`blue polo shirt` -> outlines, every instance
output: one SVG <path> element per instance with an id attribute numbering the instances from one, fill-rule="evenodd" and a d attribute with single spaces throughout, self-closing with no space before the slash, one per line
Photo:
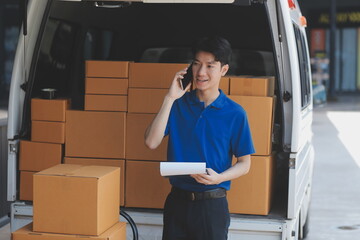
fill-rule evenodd
<path id="1" fill-rule="evenodd" d="M 193 90 L 175 101 L 172 107 L 165 132 L 165 135 L 169 135 L 167 156 L 168 161 L 177 162 L 206 162 L 206 167 L 211 168 L 219 174 L 231 167 L 232 160 L 232 156 L 238 157 L 255 153 L 254 149 L 246 113 L 240 105 L 230 99 L 220 90 L 220 94 L 216 100 L 205 108 L 204 102 L 200 102 L 196 95 L 196 90 Z M 185 190 L 200 192 L 220 187 L 230 190 L 230 180 L 217 185 L 206 185 L 198 183 L 191 176 L 176 176 L 170 178 L 170 183 L 174 186 Z"/>

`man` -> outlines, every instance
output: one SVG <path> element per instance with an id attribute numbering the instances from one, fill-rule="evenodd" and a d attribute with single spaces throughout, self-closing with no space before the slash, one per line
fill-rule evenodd
<path id="1" fill-rule="evenodd" d="M 159 146 L 164 136 L 169 135 L 168 148 L 168 161 L 181 162 L 206 162 L 207 168 L 207 174 L 195 174 L 190 176 L 170 177 L 172 189 L 166 201 L 164 209 L 164 219 L 163 240 L 170 240 L 206 240 L 218 240 L 227 239 L 228 229 L 230 222 L 226 191 L 230 189 L 230 180 L 237 178 L 247 173 L 250 167 L 250 154 L 254 153 L 253 145 L 246 115 L 242 107 L 228 98 L 219 88 L 220 78 L 226 74 L 229 68 L 228 64 L 231 54 L 231 47 L 228 41 L 219 37 L 201 38 L 193 48 L 194 59 L 192 64 L 193 78 L 192 84 L 195 89 L 189 92 L 190 84 L 183 91 L 180 82 L 187 70 L 180 71 L 176 74 L 159 112 L 145 133 L 145 143 L 149 148 L 154 149 Z M 233 154 L 238 159 L 235 165 L 231 166 Z"/>

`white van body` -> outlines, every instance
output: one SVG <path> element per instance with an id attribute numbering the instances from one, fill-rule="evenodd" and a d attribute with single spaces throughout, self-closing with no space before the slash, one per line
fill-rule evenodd
<path id="1" fill-rule="evenodd" d="M 311 143 L 312 101 L 310 68 L 305 29 L 300 20 L 301 14 L 297 1 L 279 0 L 253 0 L 219 1 L 150 0 L 136 1 L 119 1 L 110 3 L 106 2 L 92 2 L 49 0 L 28 0 L 27 35 L 20 34 L 11 81 L 8 118 L 8 141 L 9 145 L 8 168 L 8 201 L 13 201 L 11 212 L 11 230 L 13 231 L 32 221 L 32 203 L 18 200 L 19 173 L 18 166 L 19 140 L 26 136 L 29 108 L 29 101 L 33 92 L 42 84 L 32 86 L 32 79 L 36 78 L 39 59 L 44 52 L 49 51 L 51 40 L 44 38 L 44 31 L 51 31 L 48 19 L 52 13 L 55 23 L 64 15 L 64 19 L 69 16 L 77 21 L 78 26 L 85 15 L 73 13 L 74 9 L 80 9 L 84 3 L 93 15 L 98 10 L 113 15 L 112 11 L 127 11 L 126 7 L 132 4 L 140 7 L 154 5 L 154 9 L 160 6 L 157 2 L 166 3 L 175 14 L 178 9 L 213 9 L 220 1 L 219 9 L 236 9 L 230 14 L 250 12 L 238 22 L 221 22 L 221 26 L 217 26 L 216 22 L 223 21 L 212 16 L 205 20 L 199 20 L 204 24 L 227 28 L 225 37 L 238 39 L 240 52 L 247 52 L 247 46 L 253 44 L 254 52 L 261 53 L 263 61 L 270 61 L 270 64 L 266 64 L 262 74 L 275 74 L 277 81 L 277 105 L 273 137 L 277 153 L 277 183 L 282 186 L 274 203 L 278 207 L 267 216 L 232 214 L 229 232 L 229 239 L 239 239 L 248 240 L 303 239 L 306 226 L 310 201 L 314 155 Z M 133 218 L 139 229 L 140 239 L 161 239 L 162 229 L 162 211 L 127 209 L 128 214 Z M 158 41 L 148 49 L 149 53 L 168 46 L 173 40 L 182 36 L 170 36 L 167 42 Z M 252 15 L 252 9 L 263 14 L 261 19 L 269 25 L 263 29 L 258 29 L 257 16 Z M 257 30 L 259 34 L 265 31 L 269 40 L 261 44 L 261 35 L 256 38 Z M 94 23 L 99 30 L 101 21 L 105 21 L 94 16 L 94 22 L 87 22 L 88 26 Z M 133 34 L 139 34 L 136 29 L 129 28 L 127 34 L 120 35 L 125 38 Z M 109 36 L 114 36 L 105 31 L 102 41 L 106 42 Z M 172 26 L 172 19 L 167 19 L 166 24 Z M 92 37 L 91 32 L 86 32 L 85 37 Z M 266 45 L 268 51 L 263 51 L 262 44 Z M 70 57 L 77 58 L 75 50 Z M 130 47 L 133 42 L 124 40 Z M 129 228 L 128 239 L 132 239 Z M 150 17 L 141 21 L 151 20 L 151 14 Z M 56 6 L 61 10 L 57 13 Z M 48 36 L 56 37 L 55 33 Z M 22 90 L 25 85 L 26 91 Z"/>

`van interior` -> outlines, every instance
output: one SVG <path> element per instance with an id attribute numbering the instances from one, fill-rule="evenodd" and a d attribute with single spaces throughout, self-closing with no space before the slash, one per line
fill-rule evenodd
<path id="1" fill-rule="evenodd" d="M 29 74 L 29 81 L 25 87 L 26 93 L 24 112 L 20 138 L 29 140 L 30 134 L 30 102 L 31 98 L 40 96 L 43 88 L 57 88 L 57 96 L 71 99 L 72 109 L 84 109 L 85 79 L 85 60 L 104 60 L 158 63 L 190 63 L 192 59 L 191 45 L 196 38 L 203 36 L 219 35 L 228 39 L 232 46 L 233 50 L 230 66 L 229 75 L 275 76 L 278 80 L 278 69 L 274 51 L 274 46 L 272 34 L 265 4 L 259 3 L 248 6 L 239 6 L 235 4 L 179 4 L 175 6 L 168 4 L 121 3 L 119 7 L 97 6 L 92 2 L 78 2 L 56 1 L 49 1 L 48 12 L 41 27 L 43 34 L 39 37 L 34 61 Z M 282 218 L 286 216 L 287 207 L 288 155 L 284 153 L 281 142 L 282 128 L 282 110 L 281 99 L 276 82 L 275 92 L 277 96 L 275 112 L 273 149 L 276 160 L 276 169 L 272 209 L 269 218 Z M 258 217 L 250 215 L 246 217 Z"/>

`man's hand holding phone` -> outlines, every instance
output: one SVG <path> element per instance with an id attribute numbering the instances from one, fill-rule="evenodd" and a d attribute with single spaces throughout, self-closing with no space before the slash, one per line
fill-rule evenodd
<path id="1" fill-rule="evenodd" d="M 192 80 L 192 65 L 191 65 L 186 69 L 182 70 L 176 73 L 171 85 L 167 96 L 172 99 L 175 100 L 181 97 L 190 89 Z M 185 89 L 183 88 L 185 83 L 187 83 Z M 184 79 L 185 77 L 185 81 Z"/>

